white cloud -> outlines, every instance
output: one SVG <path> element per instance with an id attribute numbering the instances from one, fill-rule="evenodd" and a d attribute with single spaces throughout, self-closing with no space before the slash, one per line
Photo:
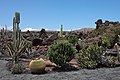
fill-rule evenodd
<path id="1" fill-rule="evenodd" d="M 9 30 L 13 30 L 13 26 L 10 26 L 6 28 Z"/>
<path id="2" fill-rule="evenodd" d="M 22 31 L 28 31 L 26 30 L 33 31 L 39 31 L 43 28 L 38 29 L 33 28 L 30 27 L 22 29 Z M 45 29 L 45 28 L 43 29 L 47 30 L 49 29 Z"/>
<path id="3" fill-rule="evenodd" d="M 33 31 L 39 31 L 41 29 L 34 29 L 29 27 L 22 30 L 23 31 L 28 31 L 26 30 Z"/>
<path id="4" fill-rule="evenodd" d="M 12 30 L 13 28 L 13 26 L 0 26 L 0 29 L 5 28 L 6 29 L 7 27 L 7 30 Z"/>
<path id="5" fill-rule="evenodd" d="M 39 31 L 43 28 L 38 29 L 33 28 L 29 27 L 21 29 L 23 32 L 28 30 L 31 31 Z M 44 27 L 45 30 L 52 31 L 60 31 L 60 29 L 45 29 Z M 63 28 L 63 31 L 70 31 L 79 30 L 81 28 L 77 29 L 73 29 L 69 30 L 71 29 L 67 30 Z M 13 30 L 13 26 L 7 26 L 7 30 L 11 30 L 12 31 Z M 0 26 L 0 29 L 5 28 L 5 26 Z"/>

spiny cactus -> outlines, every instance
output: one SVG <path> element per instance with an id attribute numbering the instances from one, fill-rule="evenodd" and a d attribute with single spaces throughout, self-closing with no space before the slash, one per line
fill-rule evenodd
<path id="1" fill-rule="evenodd" d="M 14 64 L 11 70 L 12 72 L 12 74 L 19 74 L 23 73 L 24 69 L 24 68 L 23 64 L 19 63 L 15 63 L 17 64 Z"/>
<path id="2" fill-rule="evenodd" d="M 29 66 L 31 73 L 35 74 L 44 73 L 45 71 L 46 64 L 45 63 L 43 59 L 42 58 L 38 59 L 40 58 L 36 58 L 36 59 L 31 61 L 29 65 Z"/>
<path id="3" fill-rule="evenodd" d="M 4 37 L 5 31 L 3 27 L 1 30 L 1 39 L 2 37 L 4 41 Z"/>
<path id="4" fill-rule="evenodd" d="M 2 39 L 6 38 L 7 34 L 7 26 L 5 24 L 5 27 L 1 29 L 1 35 L 0 33 L 1 37 L 2 38 L 4 38 Z"/>
<path id="5" fill-rule="evenodd" d="M 26 46 L 27 48 L 29 43 L 25 40 L 21 40 L 21 31 L 19 27 L 20 20 L 19 22 L 20 18 L 20 13 L 16 12 L 15 15 L 15 17 L 13 19 L 13 43 L 11 43 L 7 44 L 6 49 L 7 47 L 8 55 L 12 57 L 12 59 L 13 63 L 17 63 L 20 56 L 22 56 L 22 54 L 24 54 L 26 50 Z"/>
<path id="6" fill-rule="evenodd" d="M 15 14 L 16 20 L 15 21 L 18 25 L 20 22 L 20 14 L 21 13 L 17 12 Z"/>

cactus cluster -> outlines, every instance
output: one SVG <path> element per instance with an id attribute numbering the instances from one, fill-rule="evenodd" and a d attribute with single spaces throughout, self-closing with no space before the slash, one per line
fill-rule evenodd
<path id="1" fill-rule="evenodd" d="M 21 37 L 21 31 L 19 27 L 20 19 L 20 13 L 16 12 L 15 15 L 15 17 L 13 19 L 13 43 L 11 43 L 7 44 L 6 48 L 8 52 L 8 55 L 12 57 L 12 60 L 14 64 L 18 62 L 20 56 L 21 56 L 25 53 L 26 49 L 27 48 L 29 44 L 26 40 L 22 40 Z"/>
<path id="2" fill-rule="evenodd" d="M 30 45 L 30 42 L 24 39 L 22 39 L 21 32 L 21 31 L 19 27 L 20 19 L 20 13 L 16 12 L 15 15 L 15 17 L 13 19 L 13 42 L 10 43 L 6 45 L 6 48 L 9 56 L 12 57 L 12 63 L 11 61 L 10 66 L 8 65 L 13 74 L 17 74 L 22 73 L 24 69 L 23 66 L 19 61 L 19 57 L 20 57 L 25 53 L 27 49 Z"/>

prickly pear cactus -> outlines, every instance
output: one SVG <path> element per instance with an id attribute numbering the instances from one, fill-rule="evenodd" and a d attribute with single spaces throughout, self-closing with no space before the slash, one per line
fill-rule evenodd
<path id="1" fill-rule="evenodd" d="M 24 69 L 24 68 L 23 64 L 19 63 L 17 63 L 13 65 L 12 70 L 11 69 L 12 74 L 19 74 L 23 73 Z"/>

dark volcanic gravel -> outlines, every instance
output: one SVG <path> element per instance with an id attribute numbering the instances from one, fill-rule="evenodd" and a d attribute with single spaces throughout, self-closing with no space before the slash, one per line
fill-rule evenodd
<path id="1" fill-rule="evenodd" d="M 120 67 L 112 68 L 103 68 L 92 70 L 82 69 L 77 71 L 65 72 L 54 72 L 43 74 L 38 75 L 34 75 L 29 73 L 19 74 L 18 75 L 14 74 L 14 75 L 12 74 L 8 71 L 7 70 L 5 66 L 6 62 L 7 61 L 1 60 L 0 61 L 0 80 L 120 80 Z"/>

